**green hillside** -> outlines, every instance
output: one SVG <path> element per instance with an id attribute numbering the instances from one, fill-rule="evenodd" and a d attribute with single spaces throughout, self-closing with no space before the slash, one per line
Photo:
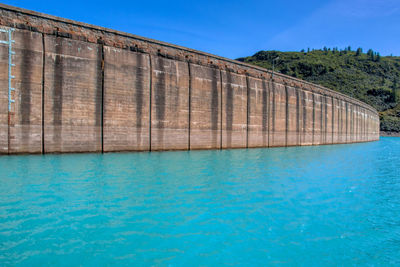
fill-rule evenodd
<path id="1" fill-rule="evenodd" d="M 395 57 L 391 56 L 385 57 L 381 56 L 377 53 L 370 50 L 364 54 L 360 48 L 355 51 L 351 51 L 350 47 L 343 50 L 333 49 L 329 49 L 295 52 L 261 51 L 252 56 L 238 59 L 240 61 L 270 69 L 272 69 L 272 65 L 273 59 L 275 71 L 312 82 L 340 92 L 356 98 L 371 105 L 379 111 L 381 119 L 381 131 L 394 132 L 400 133 L 400 57 Z"/>

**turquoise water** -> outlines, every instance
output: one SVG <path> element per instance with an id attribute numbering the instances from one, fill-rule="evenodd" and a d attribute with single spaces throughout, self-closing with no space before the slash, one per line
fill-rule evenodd
<path id="1" fill-rule="evenodd" d="M 254 266 L 280 264 L 304 266 L 337 265 L 400 265 L 400 138 L 387 137 L 378 142 L 347 145 L 238 150 L 148 153 L 5 156 L 0 158 L 0 266 L 7 266 L 86 266 L 135 265 L 188 266 L 247 265 Z"/>

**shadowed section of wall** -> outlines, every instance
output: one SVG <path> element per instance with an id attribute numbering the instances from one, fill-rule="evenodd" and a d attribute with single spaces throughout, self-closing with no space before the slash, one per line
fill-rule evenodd
<path id="1" fill-rule="evenodd" d="M 297 90 L 293 87 L 289 86 L 286 86 L 286 113 L 285 111 L 286 119 L 286 146 L 293 146 L 300 145 L 298 138 L 299 136 L 299 121 L 300 123 L 299 116 L 300 118 L 299 110 L 297 94 Z"/>
<path id="2" fill-rule="evenodd" d="M 269 145 L 271 147 L 282 146 L 286 146 L 286 141 L 287 135 L 286 137 L 287 132 L 286 131 L 287 127 L 286 120 L 286 112 L 287 108 L 286 103 L 286 89 L 285 85 L 277 82 L 272 83 L 273 88 L 272 93 L 273 93 L 272 100 L 273 101 L 272 106 L 271 117 L 272 115 L 271 137 Z"/>
<path id="3" fill-rule="evenodd" d="M 346 110 L 346 102 L 341 100 L 340 102 L 339 100 L 340 112 L 340 122 L 339 139 L 339 143 L 346 143 L 347 136 L 346 133 L 347 129 L 346 127 L 347 123 Z"/>
<path id="4" fill-rule="evenodd" d="M 189 75 L 188 64 L 183 62 L 173 60 L 160 57 L 155 57 L 152 64 L 152 82 L 153 86 L 152 91 L 152 108 L 151 146 L 152 150 L 172 150 L 176 149 L 185 150 L 189 148 L 189 139 L 188 135 L 189 119 Z"/>
<path id="5" fill-rule="evenodd" d="M 190 149 L 219 149 L 221 146 L 220 140 L 221 130 L 221 105 L 221 93 L 220 74 L 218 69 L 216 68 L 202 66 L 195 64 L 190 64 L 192 74 L 196 74 L 191 77 L 191 110 L 190 133 L 191 137 L 190 142 Z"/>
<path id="6" fill-rule="evenodd" d="M 325 136 L 324 143 L 327 144 L 331 144 L 332 142 L 332 119 L 333 121 L 332 112 L 332 98 L 330 97 L 325 96 L 324 98 L 325 100 L 325 115 L 326 113 L 325 119 L 326 123 L 325 124 Z"/>
<path id="7" fill-rule="evenodd" d="M 99 51 L 99 45 L 52 36 L 46 36 L 45 39 L 45 95 L 44 112 L 45 152 L 94 152 L 101 151 L 101 122 L 99 110 L 101 110 L 102 101 L 100 92 L 101 88 L 100 76 L 101 58 Z"/>
<path id="8" fill-rule="evenodd" d="M 313 139 L 313 93 L 308 91 L 303 91 L 303 99 L 304 97 L 303 104 L 303 139 L 302 144 L 307 145 L 312 145 Z"/>
<path id="9" fill-rule="evenodd" d="M 8 154 L 8 45 L 4 44 L 0 44 L 0 103 L 0 154 Z M 8 37 L 6 33 L 0 33 L 0 40 L 8 40 Z"/>
<path id="10" fill-rule="evenodd" d="M 9 153 L 42 153 L 42 74 L 43 58 L 42 35 L 38 33 L 22 30 L 17 30 L 13 32 L 13 39 L 15 40 L 14 47 L 15 54 L 12 61 L 16 65 L 13 69 L 13 74 L 15 78 L 12 85 L 15 89 L 14 100 L 13 111 L 10 117 L 9 142 Z"/>
<path id="11" fill-rule="evenodd" d="M 379 139 L 379 118 L 376 110 L 362 102 L 320 86 L 254 66 L 186 48 L 125 33 L 21 9 L 0 4 L 0 28 L 13 29 L 14 47 L 16 54 L 11 57 L 16 64 L 12 69 L 15 76 L 12 86 L 16 88 L 11 112 L 8 111 L 8 46 L 0 43 L 0 153 L 28 153 L 172 150 L 294 146 L 332 144 L 372 141 Z M 6 34 L 0 34 L 2 41 L 7 39 Z"/>
<path id="12" fill-rule="evenodd" d="M 313 141 L 313 145 L 317 145 L 321 144 L 322 135 L 323 121 L 323 112 L 321 95 L 317 94 L 313 94 L 314 100 L 314 117 L 313 121 L 314 121 Z"/>
<path id="13" fill-rule="evenodd" d="M 222 148 L 241 148 L 246 147 L 247 129 L 247 91 L 246 76 L 236 74 L 229 71 L 222 71 L 222 144 Z"/>
<path id="14" fill-rule="evenodd" d="M 150 76 L 149 55 L 138 53 L 115 48 L 105 47 L 104 52 L 105 68 L 104 87 L 104 151 L 136 151 L 149 150 L 149 118 Z"/>
<path id="15" fill-rule="evenodd" d="M 269 105 L 269 91 L 268 84 L 265 78 L 260 79 L 251 77 L 249 77 L 249 99 L 248 103 L 249 107 L 248 144 L 249 147 L 268 147 L 268 131 L 269 111 L 268 113 Z"/>

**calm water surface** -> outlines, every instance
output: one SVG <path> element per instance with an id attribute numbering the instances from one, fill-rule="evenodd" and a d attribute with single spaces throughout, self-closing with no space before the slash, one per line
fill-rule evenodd
<path id="1" fill-rule="evenodd" d="M 0 266 L 78 266 L 141 265 L 182 266 L 250 265 L 254 266 L 280 264 L 307 266 L 332 265 L 400 265 L 400 138 L 387 137 L 378 142 L 358 144 L 313 147 L 237 150 L 148 153 L 24 156 L 0 156 Z"/>

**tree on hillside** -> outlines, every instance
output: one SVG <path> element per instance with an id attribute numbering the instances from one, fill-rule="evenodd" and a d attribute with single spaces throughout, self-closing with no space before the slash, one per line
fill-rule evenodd
<path id="1" fill-rule="evenodd" d="M 287 52 L 267 51 L 257 52 L 254 56 L 246 58 L 241 61 L 267 68 L 271 68 L 271 60 L 275 58 L 279 55 L 281 59 L 280 64 L 275 66 L 277 70 L 288 75 L 306 80 L 354 97 L 366 103 L 371 105 L 380 112 L 381 120 L 381 129 L 387 131 L 400 132 L 400 57 L 387 57 L 379 54 L 371 49 L 362 52 L 361 48 L 353 48 L 354 50 L 349 52 L 348 47 L 340 49 L 333 48 L 334 53 L 324 52 L 324 46 L 310 54 L 306 54 Z"/>
<path id="2" fill-rule="evenodd" d="M 362 53 L 362 48 L 358 48 L 356 52 L 356 56 L 360 56 Z"/>
<path id="3" fill-rule="evenodd" d="M 377 53 L 375 58 L 376 62 L 380 62 L 381 61 L 381 57 L 379 53 Z"/>
<path id="4" fill-rule="evenodd" d="M 392 86 L 392 99 L 395 104 L 397 101 L 397 91 L 398 83 L 397 79 L 395 79 Z"/>
<path id="5" fill-rule="evenodd" d="M 369 59 L 374 60 L 374 51 L 371 49 L 369 49 L 367 53 L 367 55 L 371 58 Z"/>

